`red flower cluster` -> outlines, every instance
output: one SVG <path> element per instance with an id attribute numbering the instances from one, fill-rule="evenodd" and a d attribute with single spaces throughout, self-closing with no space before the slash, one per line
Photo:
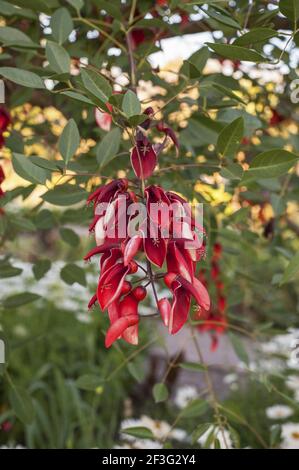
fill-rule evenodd
<path id="1" fill-rule="evenodd" d="M 9 113 L 2 107 L 0 107 L 0 149 L 3 147 L 5 140 L 3 135 L 6 130 L 11 122 L 11 119 Z M 2 167 L 0 164 L 0 197 L 4 197 L 4 192 L 1 186 L 5 178 L 5 175 Z M 1 208 L 0 208 L 0 214 L 1 216 L 4 212 L 5 211 Z"/>
<path id="2" fill-rule="evenodd" d="M 210 306 L 209 296 L 205 287 L 196 277 L 196 262 L 200 260 L 206 251 L 203 243 L 204 233 L 203 229 L 194 216 L 186 200 L 173 192 L 164 190 L 160 186 L 152 185 L 145 187 L 144 180 L 151 175 L 157 162 L 157 155 L 165 142 L 156 147 L 151 144 L 145 132 L 151 126 L 152 108 L 145 111 L 149 117 L 138 129 L 135 136 L 136 144 L 132 149 L 131 162 L 136 176 L 142 180 L 141 194 L 131 190 L 127 179 L 118 179 L 100 187 L 88 197 L 88 203 L 94 206 L 94 218 L 90 226 L 90 231 L 94 232 L 97 245 L 85 257 L 85 261 L 96 255 L 100 255 L 100 274 L 96 293 L 89 302 L 89 308 L 98 303 L 102 311 L 107 310 L 110 322 L 105 342 L 107 348 L 119 337 L 132 344 L 138 344 L 138 305 L 147 295 L 147 286 L 151 285 L 158 310 L 171 335 L 177 333 L 187 320 L 192 297 L 201 309 L 208 311 Z M 158 299 L 156 282 L 163 278 L 172 295 L 172 303 L 166 298 Z M 156 127 L 165 134 L 164 142 L 169 138 L 177 145 L 176 137 L 172 130 L 163 124 Z M 153 273 L 153 267 L 161 268 L 166 266 L 166 272 Z M 145 262 L 144 267 L 136 262 L 137 256 Z M 145 274 L 142 278 L 138 277 L 140 269 Z M 140 204 L 145 210 L 140 212 Z M 137 287 L 132 286 L 137 283 Z"/>
<path id="3" fill-rule="evenodd" d="M 224 285 L 221 279 L 221 273 L 219 264 L 222 254 L 222 245 L 219 243 L 215 243 L 213 247 L 213 253 L 211 267 L 211 279 L 215 287 L 217 300 L 216 306 L 209 311 L 198 311 L 195 319 L 204 320 L 204 323 L 198 326 L 199 331 L 207 331 L 211 332 L 212 343 L 211 344 L 211 349 L 214 350 L 218 347 L 218 335 L 223 333 L 227 328 L 227 321 L 225 313 L 227 305 L 226 304 L 226 297 L 224 293 Z M 205 274 L 202 270 L 199 274 L 199 277 L 204 286 L 208 288 L 208 283 Z"/>

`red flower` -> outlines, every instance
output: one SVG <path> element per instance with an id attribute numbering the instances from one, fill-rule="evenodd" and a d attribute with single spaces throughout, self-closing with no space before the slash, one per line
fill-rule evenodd
<path id="1" fill-rule="evenodd" d="M 111 325 L 106 335 L 106 342 L 105 340 L 106 347 L 110 347 L 111 344 L 120 337 L 129 343 L 134 345 L 138 344 L 138 323 L 139 319 L 138 314 L 138 304 L 146 297 L 146 288 L 139 286 L 129 293 L 120 301 L 113 302 L 108 308 L 108 312 Z"/>
<path id="2" fill-rule="evenodd" d="M 136 144 L 131 153 L 131 163 L 136 176 L 141 179 L 145 179 L 151 176 L 157 164 L 157 156 L 155 151 L 152 146 L 147 137 L 140 133 L 136 142 Z"/>
<path id="3" fill-rule="evenodd" d="M 94 203 L 99 204 L 102 202 L 110 202 L 112 198 L 116 197 L 120 193 L 125 191 L 128 187 L 128 179 L 118 179 L 110 182 L 110 183 L 101 186 L 88 197 L 87 202 L 89 203 L 93 201 Z"/>
<path id="4" fill-rule="evenodd" d="M 6 131 L 8 127 L 11 122 L 11 118 L 9 113 L 4 107 L 0 107 L 0 132 L 1 134 Z"/>
<path id="5" fill-rule="evenodd" d="M 192 283 L 188 281 L 181 276 L 174 273 L 167 273 L 164 279 L 166 284 L 173 292 L 174 298 L 169 316 L 169 321 L 168 326 L 170 334 L 175 334 L 180 330 L 187 320 L 191 302 L 191 297 L 193 297 L 201 308 L 208 311 L 210 307 L 210 301 L 208 293 L 206 289 L 198 279 L 194 278 Z"/>
<path id="6" fill-rule="evenodd" d="M 121 262 L 113 265 L 102 273 L 99 279 L 97 290 L 97 296 L 98 302 L 100 306 L 103 311 L 116 299 L 120 297 L 125 278 L 128 274 L 134 272 L 138 269 L 136 265 L 132 262 L 129 266 L 126 266 Z"/>

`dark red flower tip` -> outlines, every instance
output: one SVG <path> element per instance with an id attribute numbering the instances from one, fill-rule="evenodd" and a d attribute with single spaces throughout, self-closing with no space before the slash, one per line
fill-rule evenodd
<path id="1" fill-rule="evenodd" d="M 162 266 L 166 258 L 167 251 L 167 247 L 166 240 L 162 238 L 160 230 L 158 228 L 156 238 L 151 237 L 149 233 L 143 240 L 144 250 L 149 261 L 159 267 L 163 267 Z"/>
<path id="2" fill-rule="evenodd" d="M 116 196 L 118 193 L 126 191 L 128 187 L 128 180 L 124 178 L 120 179 L 114 180 L 109 183 L 105 185 L 100 186 L 97 190 L 90 194 L 87 200 L 87 203 L 94 201 L 98 204 L 102 202 L 110 202 L 112 198 Z"/>
<path id="3" fill-rule="evenodd" d="M 157 164 L 157 156 L 155 151 L 152 145 L 147 138 L 148 137 L 143 136 L 141 140 L 138 140 L 136 144 L 131 153 L 131 164 L 135 174 L 139 179 L 144 179 L 149 178 L 152 174 Z"/>
<path id="4" fill-rule="evenodd" d="M 104 252 L 113 248 L 118 247 L 118 244 L 119 243 L 107 241 L 109 242 L 105 242 L 103 245 L 94 247 L 94 248 L 87 253 L 84 257 L 85 262 L 86 261 L 89 261 L 93 256 L 104 253 Z"/>
<path id="5" fill-rule="evenodd" d="M 169 325 L 170 318 L 171 312 L 171 305 L 168 299 L 167 298 L 163 298 L 158 301 L 158 306 L 161 317 L 165 326 L 168 327 Z"/>
<path id="6" fill-rule="evenodd" d="M 11 118 L 9 113 L 4 107 L 0 107 L 0 132 L 1 134 L 6 131 L 8 127 L 11 123 Z"/>
<path id="7" fill-rule="evenodd" d="M 97 294 L 94 294 L 90 300 L 88 304 L 88 309 L 90 309 L 96 304 L 97 300 Z"/>

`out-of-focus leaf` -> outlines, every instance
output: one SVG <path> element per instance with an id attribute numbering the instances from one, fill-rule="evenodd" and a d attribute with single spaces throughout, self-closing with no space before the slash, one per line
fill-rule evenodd
<path id="1" fill-rule="evenodd" d="M 247 365 L 249 364 L 249 358 L 246 350 L 243 343 L 242 339 L 237 335 L 231 332 L 229 332 L 229 337 L 234 350 L 239 359 Z"/>
<path id="2" fill-rule="evenodd" d="M 126 428 L 121 430 L 122 435 L 123 434 L 126 434 L 137 438 L 144 439 L 155 439 L 155 438 L 151 430 L 145 427 L 129 427 L 131 428 Z"/>
<path id="3" fill-rule="evenodd" d="M 163 383 L 156 383 L 153 388 L 153 396 L 156 403 L 159 403 L 164 401 L 167 400 L 169 394 L 166 385 Z"/>
<path id="4" fill-rule="evenodd" d="M 81 73 L 83 82 L 85 89 L 97 98 L 104 104 L 107 102 L 112 94 L 112 89 L 108 81 L 101 75 L 93 70 L 87 69 L 81 69 Z"/>
<path id="5" fill-rule="evenodd" d="M 7 26 L 4 26 L 0 27 L 0 41 L 6 45 L 7 46 L 12 45 L 16 45 L 26 47 L 39 47 L 39 45 L 34 43 L 30 38 L 30 37 L 18 29 L 11 27 Z"/>
<path id="6" fill-rule="evenodd" d="M 121 133 L 119 128 L 114 128 L 107 134 L 104 137 L 100 143 L 97 148 L 97 160 L 101 168 L 108 164 L 116 155 L 119 149 L 121 137 Z"/>
<path id="7" fill-rule="evenodd" d="M 249 169 L 245 172 L 240 184 L 245 183 L 253 179 L 271 178 L 275 178 L 287 173 L 290 168 L 295 164 L 299 157 L 293 153 L 287 151 L 283 149 L 274 149 L 262 153 L 256 156 L 253 160 L 251 164 Z"/>
<path id="8" fill-rule="evenodd" d="M 126 116 L 129 117 L 137 115 L 141 113 L 141 105 L 136 95 L 132 90 L 128 90 L 125 94 L 122 103 L 122 109 Z"/>
<path id="9" fill-rule="evenodd" d="M 62 7 L 55 11 L 51 18 L 51 24 L 52 34 L 55 39 L 58 43 L 63 44 L 68 38 L 74 27 L 72 18 L 69 12 L 66 8 Z"/>
<path id="10" fill-rule="evenodd" d="M 245 46 L 258 43 L 265 42 L 274 37 L 278 37 L 278 32 L 270 28 L 256 28 L 252 29 L 248 32 L 237 38 L 233 43 L 233 45 L 240 46 Z"/>
<path id="11" fill-rule="evenodd" d="M 74 284 L 76 282 L 85 287 L 86 285 L 86 279 L 85 272 L 82 268 L 77 265 L 73 263 L 71 263 L 66 265 L 61 269 L 60 275 L 64 282 L 65 282 L 70 285 Z"/>
<path id="12" fill-rule="evenodd" d="M 34 264 L 32 269 L 33 271 L 34 276 L 36 280 L 39 280 L 48 272 L 51 267 L 51 261 L 47 259 L 43 259 L 39 260 Z"/>
<path id="13" fill-rule="evenodd" d="M 25 424 L 29 424 L 32 422 L 34 415 L 34 411 L 32 401 L 30 396 L 25 389 L 20 387 L 16 387 L 13 383 L 9 391 L 9 401 L 12 408 L 18 418 Z"/>
<path id="14" fill-rule="evenodd" d="M 262 62 L 267 62 L 266 58 L 256 51 L 252 49 L 248 49 L 244 47 L 226 44 L 206 43 L 207 45 L 219 55 L 229 59 L 234 60 L 248 61 L 257 63 Z"/>
<path id="15" fill-rule="evenodd" d="M 27 304 L 35 301 L 41 298 L 41 296 L 37 294 L 29 292 L 24 292 L 22 293 L 21 293 L 6 297 L 3 302 L 4 309 L 5 308 L 16 308 Z"/>
<path id="16" fill-rule="evenodd" d="M 288 18 L 294 23 L 298 22 L 299 16 L 299 4 L 298 0 L 280 0 L 279 2 L 279 6 L 280 12 Z"/>
<path id="17" fill-rule="evenodd" d="M 19 85 L 30 88 L 39 89 L 44 89 L 44 84 L 41 78 L 36 74 L 27 70 L 22 69 L 13 67 L 0 67 L 0 75 L 9 80 Z"/>
<path id="18" fill-rule="evenodd" d="M 103 380 L 101 377 L 94 375 L 90 374 L 86 374 L 81 376 L 75 382 L 77 387 L 83 390 L 94 391 L 103 384 Z"/>
<path id="19" fill-rule="evenodd" d="M 59 139 L 58 146 L 59 152 L 60 152 L 65 163 L 67 165 L 69 161 L 74 155 L 78 148 L 80 144 L 80 136 L 78 128 L 76 123 L 74 119 L 70 119 L 66 125 Z"/>
<path id="20" fill-rule="evenodd" d="M 56 43 L 51 41 L 47 41 L 46 48 L 46 56 L 50 66 L 52 70 L 59 74 L 70 73 L 70 68 L 71 62 L 70 57 L 67 51 L 60 45 Z"/>
<path id="21" fill-rule="evenodd" d="M 61 238 L 67 243 L 72 246 L 74 247 L 78 245 L 80 243 L 80 239 L 76 232 L 75 233 L 72 229 L 66 228 L 61 228 L 60 231 Z"/>
<path id="22" fill-rule="evenodd" d="M 299 272 L 299 251 L 291 260 L 288 265 L 280 281 L 280 285 L 284 284 L 294 279 L 294 278 Z"/>
<path id="23" fill-rule="evenodd" d="M 199 398 L 193 400 L 182 410 L 181 415 L 182 417 L 187 418 L 191 418 L 200 416 L 206 412 L 209 408 L 209 405 L 207 401 Z"/>
<path id="24" fill-rule="evenodd" d="M 205 364 L 203 364 L 195 362 L 184 362 L 179 364 L 180 367 L 187 370 L 197 372 L 201 372 L 206 370 L 207 368 Z"/>
<path id="25" fill-rule="evenodd" d="M 33 183 L 37 183 L 44 184 L 46 181 L 48 175 L 47 171 L 34 164 L 29 158 L 22 154 L 14 153 L 12 159 L 13 168 L 18 175 L 27 180 Z"/>
<path id="26" fill-rule="evenodd" d="M 243 136 L 244 130 L 244 121 L 242 117 L 239 117 L 229 124 L 223 129 L 219 135 L 217 142 L 217 152 L 223 157 L 233 157 L 240 144 L 240 142 Z"/>
<path id="27" fill-rule="evenodd" d="M 62 206 L 66 206 L 70 205 L 75 204 L 85 199 L 86 199 L 87 195 L 86 191 L 82 188 L 74 185 L 67 184 L 63 185 L 56 186 L 53 190 L 49 190 L 41 196 L 43 200 L 50 203 L 54 205 Z"/>

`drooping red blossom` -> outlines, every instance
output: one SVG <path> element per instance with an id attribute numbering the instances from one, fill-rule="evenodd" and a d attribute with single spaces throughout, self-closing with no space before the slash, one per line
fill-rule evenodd
<path id="1" fill-rule="evenodd" d="M 136 144 L 132 151 L 131 156 L 131 164 L 133 169 L 136 176 L 141 179 L 145 179 L 149 178 L 152 174 L 157 164 L 157 155 L 152 145 L 147 137 L 140 132 L 137 137 Z"/>

